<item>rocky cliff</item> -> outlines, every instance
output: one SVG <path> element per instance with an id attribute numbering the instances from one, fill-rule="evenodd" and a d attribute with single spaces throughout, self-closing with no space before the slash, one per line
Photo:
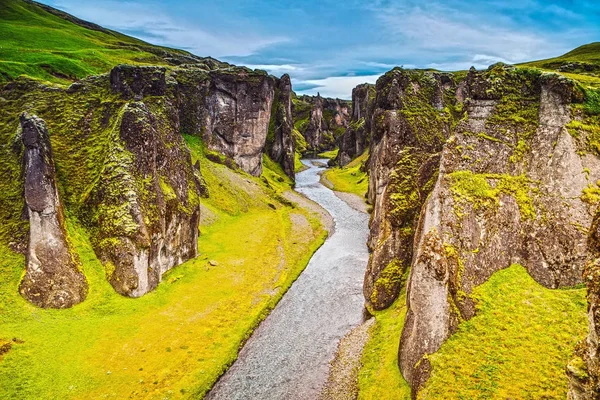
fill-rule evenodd
<path id="1" fill-rule="evenodd" d="M 276 80 L 275 89 L 275 94 L 272 108 L 268 134 L 265 150 L 272 160 L 281 165 L 284 171 L 290 178 L 294 179 L 295 175 L 294 161 L 295 159 L 295 144 L 293 138 L 293 131 L 294 127 L 292 111 L 292 87 L 289 75 L 284 74 L 280 79 Z"/>
<path id="2" fill-rule="evenodd" d="M 535 280 L 550 289 L 580 284 L 584 265 L 588 256 L 587 235 L 596 203 L 596 182 L 600 176 L 600 160 L 588 130 L 578 129 L 577 116 L 572 111 L 573 104 L 583 101 L 582 92 L 570 81 L 557 75 L 495 64 L 486 71 L 471 70 L 466 76 L 399 70 L 392 71 L 378 80 L 372 131 L 369 198 L 374 205 L 369 245 L 373 252 L 365 279 L 365 298 L 374 309 L 386 308 L 397 296 L 400 287 L 406 283 L 408 311 L 399 348 L 399 365 L 415 396 L 428 377 L 430 370 L 427 354 L 435 352 L 456 329 L 459 323 L 474 316 L 475 307 L 469 295 L 474 287 L 484 282 L 496 271 L 516 263 L 524 265 Z"/>
<path id="3" fill-rule="evenodd" d="M 370 84 L 362 84 L 353 89 L 352 94 L 352 111 L 349 125 L 345 132 L 338 140 L 339 151 L 335 160 L 336 164 L 342 167 L 346 165 L 353 159 L 363 153 L 369 144 L 370 138 L 372 117 L 376 92 L 375 86 Z"/>
<path id="4" fill-rule="evenodd" d="M 335 146 L 337 140 L 345 131 L 349 123 L 349 118 L 350 102 L 338 99 L 334 99 L 324 98 L 319 95 L 315 96 L 301 96 L 294 99 L 294 103 L 293 116 L 295 127 L 303 136 L 307 142 L 306 153 L 317 153 L 323 151 L 332 150 Z"/>
<path id="5" fill-rule="evenodd" d="M 26 119 L 23 123 L 24 140 L 35 135 L 37 142 L 25 141 L 25 160 L 36 167 L 25 177 L 25 201 L 28 207 L 29 227 L 28 270 L 20 289 L 25 297 L 43 307 L 66 307 L 83 300 L 86 292 L 85 278 L 78 268 L 77 259 L 70 251 L 59 194 L 64 192 L 65 208 L 88 229 L 95 253 L 104 264 L 107 278 L 118 293 L 134 297 L 140 296 L 155 288 L 167 270 L 197 255 L 198 224 L 200 216 L 199 197 L 208 195 L 198 165 L 193 165 L 189 151 L 181 133 L 201 136 L 208 151 L 219 152 L 235 166 L 253 175 L 261 174 L 263 152 L 269 152 L 293 178 L 293 147 L 291 136 L 290 77 L 279 80 L 261 72 L 209 62 L 170 68 L 159 67 L 117 66 L 108 74 L 87 78 L 63 89 L 25 80 L 10 83 L 2 87 L 2 136 L 13 141 L 19 113 L 24 110 L 40 115 L 49 124 L 50 142 L 42 120 Z M 276 89 L 277 93 L 273 140 L 268 149 L 266 145 Z M 1 200 L 8 209 L 18 208 L 20 200 L 15 196 Z M 60 244 L 49 258 L 45 240 L 51 237 Z M 2 170 L 13 170 L 12 157 L 3 161 Z M 54 151 L 58 174 L 54 179 L 51 145 Z M 21 232 L 25 228 L 15 220 L 14 232 Z M 6 217 L 12 221 L 16 212 Z"/>
<path id="6" fill-rule="evenodd" d="M 375 309 L 385 309 L 395 300 L 404 281 L 404 276 L 412 260 L 414 235 L 417 227 L 420 209 L 433 188 L 438 175 L 440 152 L 444 143 L 450 134 L 454 106 L 452 96 L 444 96 L 454 91 L 455 85 L 452 75 L 394 69 L 378 80 L 376 88 L 377 93 L 372 118 L 372 141 L 370 146 L 369 179 L 368 201 L 375 206 L 370 222 L 370 234 L 368 242 L 371 254 L 365 277 L 364 292 L 367 304 Z"/>
<path id="7" fill-rule="evenodd" d="M 24 183 L 25 214 L 29 224 L 29 239 L 26 255 L 26 272 L 20 287 L 21 294 L 32 303 L 45 308 L 67 308 L 84 300 L 87 294 L 87 283 L 78 260 L 71 248 L 67 238 L 63 208 L 57 188 L 54 161 L 48 131 L 44 121 L 35 116 L 30 116 L 24 113 L 20 118 L 20 139 L 22 143 Z M 21 148 L 21 142 L 16 144 Z"/>

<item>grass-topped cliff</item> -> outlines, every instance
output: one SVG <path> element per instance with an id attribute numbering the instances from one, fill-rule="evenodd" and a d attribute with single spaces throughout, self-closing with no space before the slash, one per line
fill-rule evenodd
<path id="1" fill-rule="evenodd" d="M 114 66 L 120 64 L 167 65 L 195 62 L 203 59 L 184 51 L 152 45 L 142 41 L 79 19 L 47 6 L 29 0 L 3 0 L 0 9 L 0 36 L 2 40 L 0 48 L 0 82 L 14 79 L 22 75 L 57 83 L 66 83 L 92 75 L 108 72 Z"/>
<path id="2" fill-rule="evenodd" d="M 544 70 L 558 72 L 566 76 L 579 81 L 586 85 L 596 87 L 600 87 L 600 42 L 593 42 L 579 47 L 561 56 L 543 60 L 529 62 L 520 65 L 525 66 L 539 68 Z"/>

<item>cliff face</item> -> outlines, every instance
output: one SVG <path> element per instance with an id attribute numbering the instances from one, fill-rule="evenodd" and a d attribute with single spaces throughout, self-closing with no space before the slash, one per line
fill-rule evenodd
<path id="1" fill-rule="evenodd" d="M 27 258 L 26 273 L 20 287 L 21 294 L 32 303 L 45 308 L 67 308 L 84 300 L 87 294 L 87 283 L 77 258 L 73 253 L 67 240 L 63 209 L 56 184 L 56 176 L 53 156 L 47 128 L 44 121 L 34 116 L 24 114 L 20 116 L 21 138 L 23 148 L 23 161 L 25 212 L 29 223 L 29 241 L 26 254 Z"/>
<path id="2" fill-rule="evenodd" d="M 342 136 L 338 140 L 339 151 L 335 161 L 340 166 L 344 166 L 365 151 L 369 144 L 370 139 L 372 114 L 375 102 L 376 89 L 374 85 L 368 84 L 362 84 L 353 89 L 352 94 L 352 112 L 350 122 L 348 127 Z"/>
<path id="3" fill-rule="evenodd" d="M 375 206 L 370 222 L 370 233 L 368 244 L 371 254 L 364 281 L 364 292 L 367 304 L 376 309 L 386 308 L 395 300 L 404 282 L 404 276 L 412 260 L 414 236 L 421 207 L 434 186 L 437 177 L 442 146 L 450 134 L 453 104 L 443 96 L 446 91 L 451 92 L 455 86 L 450 75 L 396 69 L 389 72 L 377 81 L 377 92 L 372 119 L 372 139 L 370 148 L 368 201 Z M 446 101 L 449 107 L 443 108 Z"/>
<path id="4" fill-rule="evenodd" d="M 459 322 L 474 316 L 474 305 L 469 295 L 474 287 L 483 283 L 496 271 L 516 263 L 524 265 L 535 280 L 549 289 L 580 284 L 584 265 L 589 254 L 586 242 L 594 205 L 589 195 L 600 175 L 600 160 L 585 134 L 573 133 L 571 105 L 582 100 L 582 95 L 572 82 L 558 76 L 497 65 L 483 72 L 471 71 L 462 79 L 443 74 L 392 71 L 378 81 L 376 107 L 373 117 L 369 196 L 374 205 L 369 245 L 373 252 L 365 280 L 365 294 L 368 303 L 376 309 L 388 306 L 396 297 L 409 267 L 410 274 L 406 283 L 408 311 L 399 348 L 399 365 L 415 394 L 428 378 L 431 369 L 426 355 L 435 352 L 456 329 Z"/>
<path id="5" fill-rule="evenodd" d="M 350 104 L 346 100 L 323 98 L 319 95 L 316 96 L 301 96 L 295 99 L 293 112 L 296 129 L 303 135 L 307 143 L 306 152 L 313 153 L 334 149 L 336 141 L 345 131 L 349 123 L 349 114 Z"/>
<path id="6" fill-rule="evenodd" d="M 284 171 L 290 178 L 294 179 L 295 175 L 294 161 L 295 159 L 295 144 L 293 138 L 293 134 L 292 97 L 291 99 L 292 90 L 291 81 L 289 75 L 285 74 L 276 81 L 275 90 L 275 97 L 273 103 L 266 146 L 265 150 L 272 160 L 281 165 Z"/>
<path id="7" fill-rule="evenodd" d="M 179 106 L 182 132 L 189 134 L 201 136 L 209 150 L 216 151 L 230 158 L 243 170 L 258 177 L 262 171 L 262 152 L 265 147 L 268 133 L 272 105 L 275 95 L 275 79 L 263 72 L 253 71 L 244 68 L 234 69 L 209 69 L 190 66 L 176 69 L 173 76 L 177 83 L 177 95 Z M 291 133 L 284 132 L 286 136 L 291 137 Z"/>
<path id="8" fill-rule="evenodd" d="M 88 230 L 95 253 L 105 266 L 107 278 L 118 293 L 136 298 L 155 288 L 166 271 L 197 255 L 198 226 L 200 215 L 199 197 L 208 195 L 197 165 L 192 165 L 191 157 L 181 133 L 201 135 L 208 149 L 221 152 L 248 173 L 257 175 L 261 173 L 263 150 L 279 156 L 278 161 L 293 175 L 293 145 L 291 139 L 290 78 L 278 80 L 278 100 L 282 112 L 277 114 L 274 146 L 265 149 L 276 79 L 263 73 L 240 68 L 222 69 L 209 63 L 174 68 L 117 66 L 109 74 L 87 78 L 64 89 L 52 88 L 26 81 L 5 85 L 1 94 L 4 103 L 2 133 L 9 138 L 15 111 L 25 109 L 39 114 L 49 121 L 59 174 L 56 184 L 46 128 L 36 128 L 41 140 L 35 146 L 44 150 L 33 175 L 26 175 L 26 195 L 31 229 L 27 274 L 20 288 L 25 297 L 43 307 L 67 307 L 83 300 L 86 292 L 85 280 L 69 250 L 58 192 L 65 193 L 67 208 Z M 60 244 L 51 256 L 46 257 L 44 238 L 53 237 Z M 34 120 L 23 123 L 25 134 L 33 130 L 24 128 L 43 126 Z M 30 181 L 40 175 L 45 179 L 35 188 Z M 5 204 L 9 208 L 19 206 L 15 197 L 14 202 Z M 26 150 L 26 160 L 37 159 Z M 44 201 L 38 199 L 41 192 L 45 193 Z"/>
<path id="9" fill-rule="evenodd" d="M 212 72 L 210 76 L 211 82 L 206 102 L 208 111 L 203 139 L 210 149 L 220 152 L 232 158 L 241 169 L 255 176 L 259 176 L 262 171 L 262 153 L 266 142 L 274 93 L 274 79 L 266 74 L 257 74 L 253 75 Z"/>

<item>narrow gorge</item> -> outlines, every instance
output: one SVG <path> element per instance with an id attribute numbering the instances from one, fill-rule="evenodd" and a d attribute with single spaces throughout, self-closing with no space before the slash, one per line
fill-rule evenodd
<path id="1" fill-rule="evenodd" d="M 0 398 L 29 399 L 449 399 L 553 399 L 588 400 L 600 398 L 600 43 L 587 44 L 557 58 L 511 65 L 505 62 L 453 72 L 403 67 L 373 61 L 360 64 L 388 70 L 372 76 L 360 69 L 333 80 L 305 78 L 309 64 L 243 66 L 149 43 L 85 21 L 50 6 L 27 0 L 4 0 L 0 8 Z M 340 96 L 338 78 L 357 86 Z"/>

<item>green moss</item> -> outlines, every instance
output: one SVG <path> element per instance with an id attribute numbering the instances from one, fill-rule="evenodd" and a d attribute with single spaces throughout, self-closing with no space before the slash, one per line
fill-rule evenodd
<path id="1" fill-rule="evenodd" d="M 400 259 L 394 259 L 383 269 L 377 278 L 373 286 L 373 290 L 371 294 L 371 303 L 377 303 L 379 298 L 394 298 L 397 294 L 400 288 L 403 287 L 406 279 L 404 272 L 407 269 Z"/>
<path id="2" fill-rule="evenodd" d="M 503 194 L 512 196 L 515 200 L 519 208 L 522 219 L 536 219 L 536 212 L 533 200 L 533 196 L 537 191 L 536 184 L 524 175 L 515 176 L 504 174 L 477 174 L 468 170 L 452 172 L 447 177 L 450 181 L 450 189 L 456 202 L 455 209 L 460 215 L 462 212 L 461 204 L 467 203 L 471 204 L 474 210 L 485 209 L 497 209 L 499 206 L 499 196 Z"/>
<path id="3" fill-rule="evenodd" d="M 595 184 L 589 183 L 586 188 L 583 189 L 581 197 L 582 201 L 592 206 L 597 206 L 600 202 L 600 187 L 600 181 Z"/>
<path id="4" fill-rule="evenodd" d="M 161 188 L 161 190 L 166 201 L 168 201 L 173 200 L 177 198 L 176 194 L 174 190 L 164 177 L 160 176 L 159 179 L 159 184 Z"/>
<path id="5" fill-rule="evenodd" d="M 398 366 L 398 351 L 400 339 L 406 316 L 406 291 L 402 290 L 397 300 L 386 310 L 373 312 L 376 321 L 369 331 L 369 338 L 363 350 L 358 383 L 359 387 L 358 400 L 373 400 L 388 399 L 409 400 L 411 396 L 411 390 L 401 373 Z"/>
<path id="6" fill-rule="evenodd" d="M 460 254 L 456 248 L 450 244 L 444 242 L 444 247 L 447 258 L 456 265 L 455 277 L 456 292 L 456 296 L 457 300 L 461 302 L 466 299 L 466 294 L 462 288 L 464 272 L 465 269 L 464 262 L 460 256 Z M 462 319 L 461 313 L 460 313 L 457 308 L 456 313 L 458 318 Z"/>
<path id="7" fill-rule="evenodd" d="M 417 398 L 478 399 L 502 398 L 535 399 L 566 398 L 568 383 L 564 370 L 576 344 L 587 332 L 585 289 L 549 290 L 536 283 L 522 266 L 515 265 L 497 272 L 484 284 L 474 289 L 471 295 L 476 302 L 476 315 L 471 319 L 460 324 L 457 331 L 442 346 L 437 352 L 428 356 L 432 366 L 432 375 Z"/>
<path id="8" fill-rule="evenodd" d="M 504 143 L 503 141 L 495 137 L 488 135 L 487 134 L 482 132 L 483 133 L 478 133 L 476 136 L 479 138 L 490 141 L 500 143 Z"/>

